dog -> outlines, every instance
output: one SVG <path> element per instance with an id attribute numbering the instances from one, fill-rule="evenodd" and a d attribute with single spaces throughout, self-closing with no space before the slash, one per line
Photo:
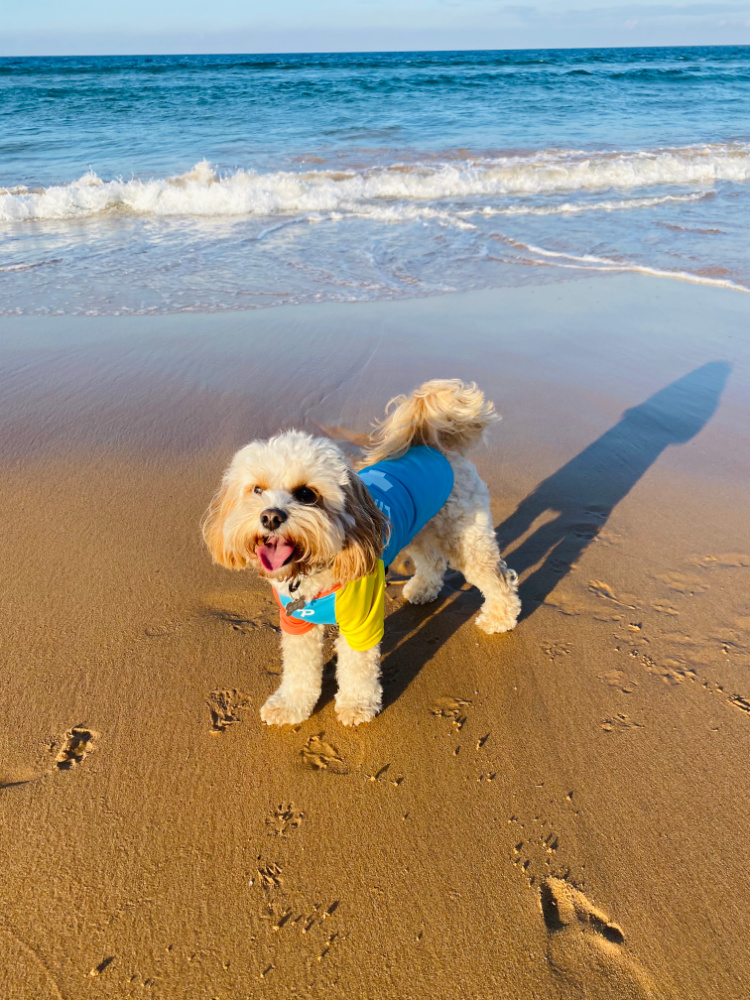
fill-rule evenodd
<path id="1" fill-rule="evenodd" d="M 338 624 L 335 711 L 341 724 L 355 726 L 372 720 L 381 709 L 380 644 L 384 629 L 385 569 L 400 551 L 411 558 L 416 571 L 403 588 L 404 599 L 417 605 L 437 599 L 447 566 L 460 571 L 468 583 L 479 588 L 485 600 L 475 624 L 489 635 L 513 629 L 520 612 L 517 575 L 501 558 L 492 523 L 488 489 L 465 454 L 499 417 L 476 385 L 454 380 L 431 380 L 410 394 L 392 399 L 372 436 L 357 474 L 335 442 L 294 430 L 248 444 L 235 454 L 202 521 L 203 538 L 215 562 L 231 570 L 254 569 L 271 583 L 280 613 L 283 672 L 279 689 L 262 705 L 261 718 L 268 725 L 296 725 L 310 717 L 321 694 L 325 624 Z"/>

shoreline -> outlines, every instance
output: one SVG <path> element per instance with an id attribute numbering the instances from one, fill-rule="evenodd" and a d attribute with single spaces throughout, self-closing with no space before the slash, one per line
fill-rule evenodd
<path id="1" fill-rule="evenodd" d="M 89 307 L 82 311 L 52 310 L 43 313 L 23 312 L 20 307 L 16 310 L 0 311 L 0 320 L 35 319 L 105 320 L 116 319 L 163 319 L 174 316 L 207 318 L 223 315 L 243 315 L 261 311 L 291 308 L 318 308 L 323 305 L 336 307 L 355 306 L 365 307 L 383 304 L 393 304 L 461 295 L 508 293 L 520 288 L 534 288 L 592 279 L 586 275 L 610 276 L 639 275 L 651 278 L 750 294 L 750 286 L 727 278 L 714 277 L 706 273 L 658 268 L 643 264 L 549 250 L 506 237 L 507 244 L 538 255 L 538 259 L 519 259 L 513 262 L 503 261 L 502 266 L 510 269 L 510 273 L 519 268 L 535 267 L 537 280 L 532 282 L 490 284 L 478 289 L 434 289 L 414 297 L 403 293 L 372 299 L 345 300 L 333 299 L 283 299 L 283 293 L 246 293 L 249 299 L 262 300 L 266 294 L 279 295 L 280 300 L 275 304 L 231 306 L 224 305 L 201 309 L 193 305 L 163 310 L 156 307 L 142 311 L 121 307 L 116 311 L 99 313 Z M 575 272 L 566 278 L 544 282 L 545 269 L 557 269 Z M 0 273 L 30 270 L 41 264 L 1 266 Z M 557 258 L 575 263 L 553 262 L 551 258 Z"/>
<path id="2" fill-rule="evenodd" d="M 18 998 L 227 997 L 541 997 L 742 997 L 750 969 L 743 936 L 750 906 L 745 880 L 750 809 L 742 795 L 750 737 L 750 619 L 745 608 L 750 540 L 744 509 L 749 469 L 750 358 L 744 338 L 750 302 L 717 290 L 626 275 L 392 302 L 317 305 L 243 313 L 133 317 L 24 317 L 0 319 L 4 587 L 2 708 L 6 724 L 0 738 L 1 994 Z M 478 597 L 452 572 L 434 606 L 404 606 L 397 580 L 389 585 L 384 663 L 385 709 L 371 725 L 349 732 L 334 721 L 331 676 L 314 716 L 297 728 L 272 731 L 261 724 L 257 710 L 278 681 L 277 623 L 269 588 L 250 576 L 212 568 L 197 523 L 234 449 L 283 427 L 363 433 L 390 397 L 432 376 L 476 379 L 504 419 L 473 458 L 489 485 L 503 553 L 522 578 L 523 619 L 511 634 L 488 638 L 472 626 Z"/>

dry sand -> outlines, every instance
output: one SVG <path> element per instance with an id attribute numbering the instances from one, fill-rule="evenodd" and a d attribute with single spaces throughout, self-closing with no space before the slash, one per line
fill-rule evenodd
<path id="1" fill-rule="evenodd" d="M 230 315 L 100 319 L 48 318 L 4 320 L 0 347 L 2 442 L 2 733 L 0 737 L 0 999 L 57 998 L 392 998 L 398 1000 L 663 997 L 731 1000 L 750 997 L 750 801 L 746 792 L 750 742 L 750 526 L 748 522 L 748 297 L 730 292 L 627 276 L 409 302 L 293 308 Z M 403 606 L 397 579 L 389 588 L 384 713 L 368 726 L 346 731 L 335 722 L 330 676 L 315 716 L 295 729 L 268 730 L 257 716 L 280 671 L 274 606 L 265 584 L 212 567 L 197 532 L 200 516 L 233 450 L 250 439 L 291 425 L 364 431 L 390 395 L 435 376 L 477 379 L 505 417 L 475 461 L 492 488 L 498 533 L 509 563 L 523 574 L 524 618 L 512 634 L 488 638 L 472 625 L 479 598 L 453 574 L 433 607 Z"/>

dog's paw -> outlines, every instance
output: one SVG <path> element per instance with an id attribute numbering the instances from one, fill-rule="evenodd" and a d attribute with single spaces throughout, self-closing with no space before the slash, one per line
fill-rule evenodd
<path id="1" fill-rule="evenodd" d="M 515 627 L 520 609 L 515 607 L 512 608 L 503 607 L 499 608 L 486 608 L 479 614 L 476 620 L 476 626 L 487 634 L 497 634 L 511 630 Z"/>
<path id="2" fill-rule="evenodd" d="M 379 712 L 381 706 L 349 704 L 347 705 L 336 703 L 336 714 L 340 723 L 345 726 L 356 726 L 371 721 Z"/>
<path id="3" fill-rule="evenodd" d="M 312 710 L 302 706 L 289 704 L 281 693 L 277 692 L 266 701 L 260 711 L 261 720 L 268 725 L 294 725 L 305 721 L 311 714 Z"/>
<path id="4" fill-rule="evenodd" d="M 414 576 L 403 586 L 403 595 L 405 599 L 411 603 L 416 605 L 429 603 L 435 600 L 438 596 L 442 585 L 442 581 L 434 582 L 429 582 Z"/>

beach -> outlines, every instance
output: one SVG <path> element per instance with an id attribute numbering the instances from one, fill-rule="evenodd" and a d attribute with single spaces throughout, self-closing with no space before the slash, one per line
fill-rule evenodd
<path id="1" fill-rule="evenodd" d="M 243 312 L 141 316 L 26 316 L 2 319 L 2 443 L 3 657 L 0 750 L 0 995 L 8 1000 L 107 998 L 454 998 L 745 998 L 750 990 L 747 760 L 750 747 L 750 530 L 747 518 L 750 296 L 733 290 L 628 273 L 395 301 L 317 304 Z M 334 718 L 332 666 L 315 714 L 299 727 L 267 728 L 258 711 L 279 681 L 278 612 L 267 584 L 211 565 L 198 522 L 234 450 L 251 439 L 293 426 L 333 437 L 351 455 L 390 397 L 435 377 L 476 380 L 504 418 L 472 456 L 488 485 L 502 554 L 521 577 L 522 619 L 512 633 L 487 637 L 474 626 L 480 596 L 452 572 L 435 604 L 413 608 L 400 597 L 405 567 L 395 567 L 388 584 L 383 713 L 368 725 L 346 730 Z"/>

